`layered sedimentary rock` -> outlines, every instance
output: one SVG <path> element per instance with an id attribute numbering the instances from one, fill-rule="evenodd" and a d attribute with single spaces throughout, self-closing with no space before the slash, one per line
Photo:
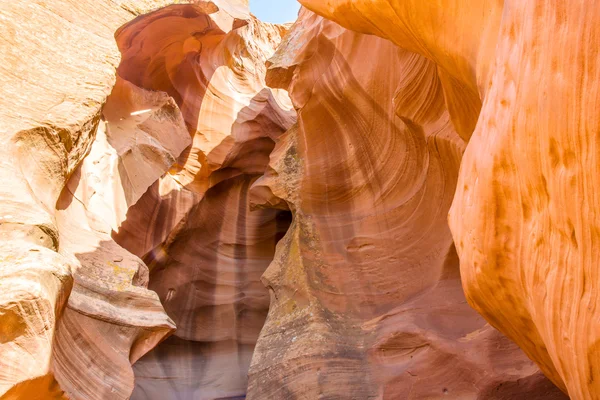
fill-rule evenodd
<path id="1" fill-rule="evenodd" d="M 126 222 L 127 210 L 155 188 L 180 190 L 182 186 L 171 177 L 164 176 L 192 144 L 188 121 L 173 98 L 155 88 L 145 88 L 115 74 L 120 55 L 113 32 L 137 15 L 168 4 L 164 1 L 122 2 L 104 1 L 91 3 L 63 1 L 4 4 L 0 7 L 1 38 L 8 43 L 3 47 L 0 74 L 2 86 L 0 197 L 2 212 L 0 227 L 3 251 L 0 287 L 0 398 L 124 399 L 131 397 L 134 381 L 131 365 L 174 330 L 175 325 L 165 312 L 156 293 L 147 290 L 149 271 L 143 260 L 118 245 L 110 235 Z M 246 2 L 201 1 L 177 6 L 185 19 L 190 13 L 213 22 L 224 34 L 250 21 Z M 240 124 L 253 125 L 254 116 L 270 118 L 269 107 L 280 105 L 273 95 L 250 93 L 257 103 L 239 101 L 250 108 L 246 121 L 236 120 Z M 283 111 L 282 124 L 294 115 Z M 240 129 L 252 140 L 253 129 Z M 258 74 L 250 63 L 247 75 Z M 272 26 L 275 37 L 281 30 Z"/>
<path id="2" fill-rule="evenodd" d="M 101 108 L 115 81 L 115 69 L 119 60 L 119 53 L 113 37 L 114 30 L 134 16 L 164 3 L 158 1 L 130 2 L 105 1 L 89 2 L 54 1 L 4 2 L 0 7 L 0 36 L 2 43 L 0 74 L 1 99 L 0 105 L 0 226 L 2 245 L 0 324 L 0 398 L 53 398 L 62 396 L 62 381 L 59 386 L 53 377 L 57 346 L 61 344 L 60 334 L 62 321 L 81 310 L 71 302 L 73 282 L 78 285 L 79 271 L 87 270 L 88 265 L 65 248 L 56 211 L 56 203 L 67 181 L 91 147 L 101 119 Z M 68 381 L 76 380 L 83 383 L 100 371 L 93 365 L 85 365 L 85 370 L 72 370 Z M 156 305 L 156 313 L 166 317 L 156 297 L 141 287 L 136 292 Z M 151 330 L 166 323 L 158 318 L 144 322 Z M 88 315 L 94 323 L 101 324 L 99 314 L 92 310 Z M 136 321 L 129 321 L 130 325 L 137 330 Z M 105 282 L 99 281 L 93 286 L 102 287 Z M 148 339 L 155 340 L 157 335 L 151 334 Z M 93 308 L 99 301 L 87 304 Z M 73 398 L 78 398 L 76 393 L 68 393 Z M 123 355 L 128 362 L 129 352 Z M 68 298 L 70 307 L 65 311 Z"/>
<path id="3" fill-rule="evenodd" d="M 265 172 L 275 140 L 295 122 L 295 114 L 285 90 L 267 88 L 265 83 L 266 61 L 274 52 L 286 30 L 283 26 L 263 24 L 239 7 L 237 19 L 215 18 L 205 9 L 187 5 L 173 5 L 132 21 L 117 32 L 116 39 L 123 56 L 119 71 L 120 76 L 145 89 L 164 91 L 176 100 L 192 138 L 192 145 L 186 149 L 168 173 L 153 184 L 134 206 L 129 208 L 126 219 L 113 234 L 114 239 L 146 262 L 150 268 L 150 289 L 157 292 L 167 312 L 177 325 L 176 333 L 135 364 L 136 387 L 134 399 L 196 398 L 201 399 L 231 398 L 245 395 L 250 360 L 269 307 L 268 291 L 259 280 L 273 258 L 276 243 L 289 227 L 288 212 L 277 210 L 250 211 L 248 191 L 252 183 Z"/>
<path id="4" fill-rule="evenodd" d="M 596 133 L 600 127 L 598 112 L 600 72 L 598 55 L 600 4 L 594 1 L 539 2 L 447 1 L 432 3 L 412 1 L 382 1 L 334 0 L 326 2 L 301 0 L 306 6 L 350 28 L 388 38 L 400 46 L 427 56 L 438 64 L 452 118 L 462 138 L 471 138 L 464 158 L 450 221 L 461 262 L 463 284 L 469 303 L 493 325 L 514 340 L 540 367 L 549 378 L 573 398 L 590 399 L 600 397 L 598 331 L 596 248 L 598 241 L 595 192 L 598 170 Z"/>
<path id="5" fill-rule="evenodd" d="M 169 315 L 176 321 L 178 329 L 175 335 L 160 345 L 135 365 L 137 388 L 133 398 L 145 399 L 184 398 L 216 399 L 221 398 L 236 398 L 246 394 L 248 369 L 255 345 L 269 308 L 268 292 L 259 279 L 273 258 L 276 244 L 290 224 L 283 213 L 273 210 L 249 212 L 248 189 L 256 177 L 241 175 L 220 183 L 207 191 L 202 200 L 192 208 L 181 224 L 170 236 L 161 249 L 146 257 L 152 267 L 151 286 L 158 293 Z"/>
<path id="6" fill-rule="evenodd" d="M 312 9 L 343 26 L 306 11 L 275 53 L 289 27 L 261 23 L 249 14 L 246 0 L 189 1 L 168 6 L 169 0 L 36 1 L 0 4 L 0 211 L 0 399 L 83 399 L 254 398 L 561 399 L 565 397 L 537 368 L 574 399 L 593 399 L 599 397 L 595 246 L 599 238 L 594 203 L 598 167 L 595 134 L 599 129 L 598 3 L 572 0 L 563 2 L 376 0 L 301 0 Z M 494 326 L 487 325 L 468 305 L 467 301 Z M 445 217 L 449 211 L 456 250 Z"/>
<path id="7" fill-rule="evenodd" d="M 294 218 L 290 230 L 279 245 L 274 260 L 262 278 L 271 291 L 271 308 L 252 362 L 248 399 L 338 398 L 475 399 L 558 399 L 564 396 L 515 345 L 490 326 L 466 303 L 461 286 L 458 260 L 446 218 L 454 195 L 464 143 L 453 128 L 444 101 L 442 85 L 435 64 L 420 55 L 399 49 L 387 40 L 351 32 L 310 12 L 304 11 L 269 64 L 268 81 L 272 86 L 288 88 L 298 115 L 298 125 L 280 138 L 272 154 L 268 172 L 251 188 L 252 200 L 257 207 L 291 208 Z"/>
<path id="8" fill-rule="evenodd" d="M 165 313 L 156 294 L 145 289 L 149 281 L 148 267 L 141 260 L 115 243 L 109 234 L 124 221 L 128 207 L 136 203 L 146 190 L 167 171 L 191 141 L 182 116 L 174 100 L 165 93 L 146 91 L 118 77 L 116 84 L 104 107 L 101 121 L 89 154 L 71 178 L 57 203 L 56 220 L 60 235 L 60 253 L 66 256 L 73 255 L 82 266 L 74 270 L 75 282 L 64 317 L 60 320 L 54 352 L 54 373 L 62 388 L 71 398 L 129 398 L 133 389 L 134 378 L 131 364 L 157 345 L 176 327 Z M 89 364 L 102 373 L 83 372 Z"/>

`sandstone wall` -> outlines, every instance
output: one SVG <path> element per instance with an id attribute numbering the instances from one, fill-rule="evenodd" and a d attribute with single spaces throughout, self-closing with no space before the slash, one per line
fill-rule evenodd
<path id="1" fill-rule="evenodd" d="M 349 398 L 424 399 L 454 398 L 459 399 L 560 399 L 563 395 L 514 344 L 490 326 L 466 303 L 461 286 L 458 259 L 447 222 L 447 214 L 452 201 L 465 144 L 454 129 L 444 102 L 442 83 L 434 63 L 419 55 L 399 49 L 387 40 L 352 32 L 305 9 L 271 61 L 267 79 L 272 86 L 288 88 L 298 115 L 298 125 L 280 139 L 271 157 L 269 172 L 250 189 L 258 206 L 282 207 L 285 202 L 295 215 L 289 232 L 277 248 L 275 259 L 262 279 L 271 290 L 271 308 L 250 369 L 249 399 Z"/>
<path id="2" fill-rule="evenodd" d="M 598 292 L 594 259 L 598 240 L 594 185 L 598 164 L 595 138 L 600 122 L 597 111 L 599 95 L 598 19 L 600 8 L 596 1 L 474 1 L 446 0 L 430 2 L 386 0 L 377 2 L 358 0 L 300 0 L 307 7 L 352 29 L 388 38 L 399 46 L 428 57 L 438 64 L 451 117 L 462 137 L 470 139 L 463 161 L 455 198 L 450 214 L 450 222 L 460 258 L 463 284 L 469 303 L 493 325 L 517 343 L 554 383 L 576 399 L 592 399 L 599 397 L 600 387 L 596 375 L 598 352 L 598 312 L 594 304 Z"/>

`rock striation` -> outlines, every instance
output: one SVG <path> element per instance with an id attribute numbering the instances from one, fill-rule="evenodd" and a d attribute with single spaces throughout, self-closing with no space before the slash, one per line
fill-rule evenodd
<path id="1" fill-rule="evenodd" d="M 460 258 L 463 284 L 469 303 L 493 325 L 515 341 L 555 384 L 575 399 L 593 399 L 599 397 L 600 385 L 596 375 L 598 364 L 598 312 L 594 305 L 597 291 L 594 257 L 598 237 L 593 186 L 597 168 L 595 135 L 600 123 L 596 110 L 599 99 L 598 17 L 600 8 L 593 2 L 444 1 L 426 4 L 415 1 L 383 0 L 375 7 L 372 1 L 352 0 L 301 0 L 307 7 L 349 28 L 387 38 L 400 46 L 428 57 L 438 64 L 451 117 L 462 137 L 470 140 L 463 161 L 455 198 L 450 214 L 450 222 Z"/>
<path id="2" fill-rule="evenodd" d="M 176 328 L 173 321 L 166 315 L 156 293 L 147 290 L 149 275 L 147 266 L 137 257 L 127 251 L 111 239 L 111 231 L 118 228 L 124 219 L 129 205 L 135 204 L 152 183 L 165 173 L 191 141 L 182 116 L 174 100 L 164 93 L 146 91 L 118 77 L 116 84 L 103 109 L 102 117 L 90 152 L 68 182 L 57 203 L 56 218 L 60 243 L 60 253 L 67 257 L 75 255 L 74 263 L 81 266 L 73 271 L 75 283 L 64 315 L 60 320 L 55 344 L 53 371 L 62 388 L 72 398 L 129 398 L 133 387 L 133 373 L 130 365 L 153 348 Z M 89 364 L 105 373 L 94 374 L 87 372 L 81 377 Z"/>
<path id="3" fill-rule="evenodd" d="M 263 173 L 275 137 L 293 124 L 294 114 L 284 93 L 264 88 L 264 61 L 272 53 L 285 28 L 261 24 L 249 15 L 246 1 L 205 1 L 169 6 L 167 1 L 119 2 L 107 0 L 93 3 L 64 1 L 1 5 L 1 38 L 8 42 L 0 71 L 2 86 L 0 197 L 2 213 L 0 225 L 3 253 L 0 270 L 0 398 L 127 399 L 135 388 L 132 365 L 176 329 L 156 292 L 147 290 L 151 275 L 136 244 L 149 245 L 137 231 L 148 231 L 147 217 L 126 242 L 114 232 L 125 232 L 138 211 L 148 214 L 157 194 L 164 197 L 174 218 L 163 222 L 161 236 L 152 236 L 159 245 L 188 214 L 206 213 L 206 206 L 199 205 L 206 191 L 217 185 L 209 204 L 228 198 L 241 206 L 231 210 L 227 221 L 235 224 L 239 209 L 244 210 L 245 191 L 257 174 Z M 223 286 L 238 284 L 241 292 L 230 296 L 240 327 L 227 345 L 232 353 L 221 368 L 240 368 L 239 376 L 220 390 L 236 390 L 243 385 L 250 355 L 267 308 L 266 290 L 258 285 L 261 268 L 286 224 L 278 212 L 267 210 L 250 219 L 250 229 L 233 231 L 213 250 L 228 253 L 240 277 L 222 276 Z M 154 16 L 165 21 L 175 43 L 182 35 L 174 26 L 188 27 L 189 46 L 212 44 L 219 48 L 204 52 L 201 60 L 199 48 L 181 48 L 188 63 L 181 68 L 214 68 L 202 91 L 190 81 L 189 102 L 184 102 L 177 92 L 150 77 L 132 70 L 137 64 L 125 52 L 121 61 L 119 55 L 128 46 L 115 42 L 114 33 L 127 22 L 150 24 Z M 200 125 L 201 138 L 192 128 L 192 108 L 201 116 L 214 115 Z M 210 87 L 211 99 L 201 108 L 203 91 Z M 202 221 L 195 220 L 189 229 L 205 230 Z M 170 56 L 152 47 L 158 57 Z M 143 75 L 158 82 L 138 81 Z M 227 319 L 222 324 L 235 326 L 236 321 Z M 231 78 L 240 83 L 229 88 Z M 186 279 L 195 283 L 193 271 Z M 245 26 L 244 31 L 227 34 Z M 121 241 L 131 252 L 116 243 Z"/>
<path id="4" fill-rule="evenodd" d="M 595 211 L 600 93 L 599 8 L 597 1 L 335 0 L 299 0 L 304 6 L 294 26 L 262 23 L 249 13 L 247 0 L 34 0 L 0 3 L 0 299 L 0 399 L 246 399 L 263 400 L 327 398 L 529 400 L 595 399 L 600 397 L 596 260 L 600 230 Z"/>
<path id="5" fill-rule="evenodd" d="M 138 14 L 162 5 L 161 1 L 121 2 L 105 0 L 76 2 L 60 1 L 4 2 L 0 7 L 0 35 L 2 42 L 0 77 L 2 92 L 0 103 L 0 232 L 3 247 L 0 271 L 0 398 L 63 398 L 63 390 L 69 398 L 100 398 L 108 392 L 115 398 L 127 398 L 134 380 L 118 374 L 126 370 L 131 374 L 130 364 L 174 328 L 155 294 L 146 290 L 147 272 L 142 264 L 110 240 L 110 230 L 102 232 L 100 216 L 75 199 L 66 187 L 69 180 L 77 187 L 80 164 L 92 147 L 102 120 L 101 109 L 116 79 L 115 68 L 119 61 L 119 52 L 113 37 L 114 30 Z M 121 341 L 99 357 L 86 347 L 91 340 L 111 340 L 116 335 Z M 97 357 L 93 364 L 75 358 L 65 361 L 65 352 L 77 352 L 86 351 L 86 359 Z M 137 300 L 142 316 L 130 320 L 128 310 Z M 94 393 L 88 396 L 79 390 L 84 387 Z M 83 254 L 96 253 L 93 260 Z M 78 243 L 72 247 L 68 243 L 71 239 Z M 77 232 L 67 227 L 74 224 Z"/>
<path id="6" fill-rule="evenodd" d="M 443 88 L 436 65 L 420 55 L 400 49 L 387 40 L 352 32 L 305 9 L 271 61 L 266 81 L 276 87 L 288 88 L 298 115 L 298 125 L 281 137 L 272 154 L 268 172 L 251 188 L 252 201 L 261 207 L 291 208 L 294 218 L 290 229 L 278 247 L 274 260 L 262 278 L 271 291 L 271 308 L 251 364 L 248 399 L 342 398 L 433 399 L 446 397 L 460 399 L 561 399 L 565 397 L 514 344 L 489 325 L 466 303 L 461 286 L 458 258 L 446 220 L 458 178 L 458 171 L 465 145 L 453 127 L 444 101 Z"/>
<path id="7" fill-rule="evenodd" d="M 150 288 L 157 293 L 168 314 L 178 326 L 175 334 L 135 364 L 136 388 L 133 399 L 197 398 L 201 399 L 236 398 L 246 394 L 248 367 L 269 307 L 268 291 L 259 280 L 273 258 L 276 244 L 289 227 L 289 212 L 269 209 L 251 212 L 248 193 L 250 187 L 265 171 L 276 139 L 295 123 L 295 113 L 285 90 L 268 88 L 265 83 L 266 61 L 274 52 L 286 31 L 286 27 L 262 23 L 246 12 L 233 19 L 191 5 L 173 5 L 136 19 L 119 29 L 115 36 L 123 58 L 118 69 L 119 75 L 144 89 L 169 93 L 179 107 L 193 143 L 176 160 L 168 173 L 154 182 L 135 204 L 128 208 L 127 217 L 112 236 L 116 241 L 145 261 L 150 268 Z"/>

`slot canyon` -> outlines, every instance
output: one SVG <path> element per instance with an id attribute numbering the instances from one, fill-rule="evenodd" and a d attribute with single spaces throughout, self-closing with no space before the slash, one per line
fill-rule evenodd
<path id="1" fill-rule="evenodd" d="M 600 171 L 600 23 L 600 0 L 435 0 L 302 0 L 297 20 L 286 24 L 264 23 L 250 12 L 248 0 L 0 0 L 0 400 L 218 400 L 348 400 L 537 400 L 600 400 L 600 333 L 599 282 L 600 222 L 595 201 Z"/>

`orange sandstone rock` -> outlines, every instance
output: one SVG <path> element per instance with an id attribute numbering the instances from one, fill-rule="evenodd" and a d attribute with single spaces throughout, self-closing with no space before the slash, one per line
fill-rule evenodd
<path id="1" fill-rule="evenodd" d="M 450 214 L 450 222 L 460 258 L 463 284 L 469 303 L 493 325 L 515 341 L 555 384 L 575 399 L 594 399 L 600 395 L 600 385 L 596 372 L 598 365 L 598 313 L 594 305 L 597 291 L 594 262 L 597 235 L 593 188 L 597 168 L 595 135 L 600 125 L 597 111 L 600 76 L 598 46 L 600 8 L 596 2 L 441 1 L 429 3 L 391 0 L 377 2 L 357 0 L 300 0 L 306 6 L 350 28 L 388 38 L 400 46 L 429 57 L 438 64 L 449 109 L 456 127 L 463 138 L 471 138 L 464 157 L 455 199 Z"/>
<path id="2" fill-rule="evenodd" d="M 298 113 L 298 125 L 279 139 L 267 173 L 251 189 L 255 206 L 283 208 L 285 202 L 293 212 L 293 221 L 262 281 L 271 289 L 271 307 L 251 365 L 248 399 L 317 398 L 456 399 L 560 399 L 564 397 L 514 344 L 491 327 L 466 304 L 460 282 L 458 259 L 446 220 L 454 192 L 464 144 L 453 128 L 444 104 L 442 85 L 435 64 L 421 56 L 398 48 L 390 41 L 353 32 L 304 10 L 270 63 L 268 78 L 270 85 L 287 88 Z"/>

